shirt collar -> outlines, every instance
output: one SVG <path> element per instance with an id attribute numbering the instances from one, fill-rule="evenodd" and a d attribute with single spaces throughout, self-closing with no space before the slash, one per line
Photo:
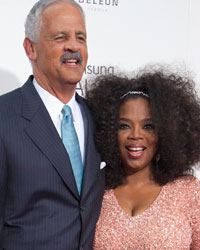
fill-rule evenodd
<path id="1" fill-rule="evenodd" d="M 49 114 L 53 121 L 55 121 L 59 115 L 62 119 L 62 115 L 61 111 L 64 105 L 59 99 L 51 94 L 43 88 L 38 84 L 35 78 L 33 80 L 33 84 L 41 98 L 43 102 L 49 113 Z M 77 102 L 75 98 L 75 97 L 76 91 L 68 103 L 65 103 L 70 106 L 72 112 L 72 116 L 74 121 L 76 120 L 77 108 L 78 103 Z"/>

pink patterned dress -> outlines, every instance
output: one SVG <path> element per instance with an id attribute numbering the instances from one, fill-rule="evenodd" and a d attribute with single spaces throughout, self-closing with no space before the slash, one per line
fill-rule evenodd
<path id="1" fill-rule="evenodd" d="M 186 250 L 184 249 L 200 250 L 200 181 L 191 175 L 187 175 L 171 183 L 166 184 L 161 190 L 155 201 L 142 213 L 136 216 L 132 217 L 125 212 L 119 205 L 112 189 L 105 192 L 100 216 L 97 224 L 95 236 L 94 247 L 95 250 L 162 250 Z"/>

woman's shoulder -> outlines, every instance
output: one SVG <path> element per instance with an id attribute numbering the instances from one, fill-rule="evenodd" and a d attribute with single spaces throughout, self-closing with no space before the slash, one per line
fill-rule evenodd
<path id="1" fill-rule="evenodd" d="M 196 176 L 190 175 L 189 174 L 184 176 L 183 176 L 172 182 L 166 185 L 169 192 L 177 197 L 178 200 L 178 196 L 182 201 L 182 199 L 188 202 L 188 203 L 192 202 L 196 202 L 200 201 L 200 180 L 195 177 Z"/>
<path id="2" fill-rule="evenodd" d="M 181 177 L 180 177 L 171 183 L 169 183 L 169 186 L 174 187 L 176 187 L 183 190 L 185 189 L 185 191 L 193 189 L 200 188 L 200 180 L 195 177 L 195 176 L 188 174 L 186 175 L 185 175 Z"/>
<path id="3" fill-rule="evenodd" d="M 108 189 L 110 190 L 105 190 L 102 203 L 101 213 L 103 213 L 103 211 L 108 211 L 113 210 L 117 208 L 117 201 L 114 194 L 114 190 L 112 189 Z"/>
<path id="4" fill-rule="evenodd" d="M 112 189 L 107 189 L 109 190 L 105 190 L 103 198 L 104 200 L 108 200 L 106 199 L 110 200 L 110 197 L 111 199 L 114 195 L 114 190 Z"/>

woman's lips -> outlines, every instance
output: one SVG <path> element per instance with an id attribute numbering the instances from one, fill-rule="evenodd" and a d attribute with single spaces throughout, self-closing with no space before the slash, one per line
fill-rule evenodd
<path id="1" fill-rule="evenodd" d="M 130 146 L 126 146 L 126 149 L 130 157 L 134 159 L 138 159 L 139 158 L 143 155 L 146 148 L 145 146 L 141 145 L 128 145 Z"/>

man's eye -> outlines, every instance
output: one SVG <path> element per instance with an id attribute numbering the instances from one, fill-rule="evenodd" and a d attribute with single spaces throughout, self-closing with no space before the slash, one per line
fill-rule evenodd
<path id="1" fill-rule="evenodd" d="M 81 41 L 85 41 L 85 37 L 81 36 L 78 36 L 77 39 Z"/>
<path id="2" fill-rule="evenodd" d="M 120 130 L 124 130 L 129 128 L 129 125 L 125 124 L 119 124 L 119 128 Z"/>
<path id="3" fill-rule="evenodd" d="M 153 124 L 145 124 L 143 128 L 146 129 L 154 129 L 155 128 Z"/>
<path id="4" fill-rule="evenodd" d="M 54 39 L 57 41 L 59 41 L 64 40 L 64 36 L 59 36 Z"/>

